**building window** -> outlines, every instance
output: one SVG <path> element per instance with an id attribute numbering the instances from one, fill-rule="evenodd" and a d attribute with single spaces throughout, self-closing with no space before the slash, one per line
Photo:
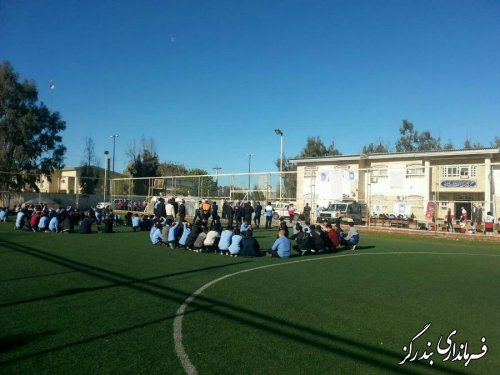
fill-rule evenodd
<path id="1" fill-rule="evenodd" d="M 442 169 L 442 177 L 459 177 L 463 179 L 467 179 L 470 177 L 476 177 L 477 171 L 477 166 L 471 165 L 467 165 L 469 166 L 443 166 Z"/>
<path id="2" fill-rule="evenodd" d="M 380 166 L 373 166 L 372 173 L 372 177 L 379 178 L 384 178 L 388 177 L 388 170 L 387 166 L 383 165 L 378 165 Z"/>
<path id="3" fill-rule="evenodd" d="M 423 177 L 425 174 L 425 169 L 423 166 L 419 165 L 407 165 L 406 168 L 406 178 L 421 177 Z"/>

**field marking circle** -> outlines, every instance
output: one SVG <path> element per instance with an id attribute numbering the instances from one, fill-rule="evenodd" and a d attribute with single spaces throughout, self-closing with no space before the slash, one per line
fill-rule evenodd
<path id="1" fill-rule="evenodd" d="M 231 277 L 241 274 L 263 269 L 305 262 L 327 260 L 343 257 L 374 255 L 413 255 L 417 254 L 432 255 L 454 255 L 477 256 L 483 256 L 500 257 L 500 254 L 482 254 L 460 253 L 447 253 L 425 252 L 397 252 L 375 253 L 355 253 L 334 255 L 317 258 L 317 257 L 286 262 L 265 265 L 238 271 L 233 273 L 222 276 L 207 283 L 202 286 L 190 295 L 182 304 L 177 311 L 173 324 L 173 335 L 175 351 L 187 375 L 197 375 L 198 373 L 185 350 L 183 343 L 182 324 L 185 311 L 189 305 L 202 293 L 207 289 L 219 282 Z"/>

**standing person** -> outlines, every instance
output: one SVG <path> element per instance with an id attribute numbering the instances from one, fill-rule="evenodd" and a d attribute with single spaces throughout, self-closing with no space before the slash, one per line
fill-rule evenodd
<path id="1" fill-rule="evenodd" d="M 321 209 L 319 205 L 316 205 L 316 210 L 315 208 L 316 216 L 316 221 L 320 216 Z"/>
<path id="2" fill-rule="evenodd" d="M 201 210 L 202 208 L 202 217 L 208 222 L 211 212 L 211 205 L 208 199 L 204 199 L 202 205 Z"/>
<path id="3" fill-rule="evenodd" d="M 452 215 L 452 213 L 451 208 L 448 208 L 447 215 L 447 224 L 448 232 L 453 232 Z"/>
<path id="4" fill-rule="evenodd" d="M 240 226 L 242 223 L 243 213 L 243 209 L 241 206 L 240 202 L 237 202 L 234 209 L 235 213 L 234 214 L 237 226 Z"/>
<path id="5" fill-rule="evenodd" d="M 288 206 L 289 222 L 292 223 L 294 218 L 295 213 L 295 209 L 293 204 L 291 204 Z"/>
<path id="6" fill-rule="evenodd" d="M 467 210 L 463 207 L 461 207 L 461 221 L 466 222 L 467 220 Z"/>
<path id="7" fill-rule="evenodd" d="M 172 204 L 173 200 L 172 198 L 170 199 L 168 199 L 167 204 L 165 207 L 166 216 L 164 216 L 168 219 L 173 220 L 171 221 L 175 220 L 175 214 L 174 205 Z"/>
<path id="8" fill-rule="evenodd" d="M 211 211 L 210 211 L 212 219 L 212 222 L 218 218 L 218 206 L 216 202 L 217 201 L 213 201 L 211 205 Z"/>
<path id="9" fill-rule="evenodd" d="M 177 218 L 177 216 L 179 209 L 179 205 L 177 201 L 178 198 L 177 197 L 173 197 L 172 200 L 172 204 L 174 208 L 174 217 Z"/>
<path id="10" fill-rule="evenodd" d="M 226 212 L 227 224 L 228 228 L 232 229 L 233 225 L 234 215 L 234 210 L 231 204 L 227 204 L 226 207 Z"/>
<path id="11" fill-rule="evenodd" d="M 476 220 L 478 225 L 481 225 L 483 221 L 483 209 L 482 204 L 479 204 L 477 213 L 477 217 Z"/>
<path id="12" fill-rule="evenodd" d="M 271 229 L 272 225 L 273 208 L 270 202 L 269 201 L 265 208 L 265 213 L 266 221 L 265 228 L 267 229 Z"/>
<path id="13" fill-rule="evenodd" d="M 494 218 L 492 214 L 492 212 L 487 212 L 485 219 L 485 227 L 484 234 L 489 236 L 492 235 L 494 226 Z"/>
<path id="14" fill-rule="evenodd" d="M 256 204 L 254 212 L 254 223 L 256 228 L 260 228 L 260 223 L 262 211 L 262 205 L 259 203 L 261 202 L 256 202 Z"/>
<path id="15" fill-rule="evenodd" d="M 306 205 L 303 209 L 304 218 L 305 222 L 306 225 L 310 225 L 311 215 L 311 208 L 307 202 Z"/>
<path id="16" fill-rule="evenodd" d="M 185 222 L 186 213 L 185 200 L 183 199 L 182 198 L 181 203 L 178 208 L 179 219 L 182 223 Z"/>
<path id="17" fill-rule="evenodd" d="M 201 210 L 202 202 L 201 200 L 197 202 L 199 203 L 195 203 L 194 207 L 195 213 L 193 220 L 193 224 L 196 223 L 197 218 L 202 219 Z"/>
<path id="18" fill-rule="evenodd" d="M 252 214 L 254 211 L 253 206 L 252 208 L 251 202 L 247 202 L 244 207 L 243 210 L 243 218 L 244 222 L 251 223 L 252 221 Z"/>
<path id="19" fill-rule="evenodd" d="M 281 258 L 289 258 L 291 255 L 291 244 L 289 239 L 285 235 L 285 230 L 279 230 L 278 237 L 273 244 L 271 248 L 267 251 L 272 257 Z"/>

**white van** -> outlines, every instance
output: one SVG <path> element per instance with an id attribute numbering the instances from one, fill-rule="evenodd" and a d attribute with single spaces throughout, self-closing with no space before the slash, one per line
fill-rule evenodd
<path id="1" fill-rule="evenodd" d="M 337 219 L 349 218 L 353 220 L 358 223 L 362 223 L 367 219 L 368 215 L 368 209 L 367 204 L 361 202 L 351 201 L 337 201 L 329 204 L 326 209 L 320 211 L 320 213 L 317 219 L 317 222 L 322 222 L 327 219 L 328 223 L 333 223 L 337 221 Z"/>

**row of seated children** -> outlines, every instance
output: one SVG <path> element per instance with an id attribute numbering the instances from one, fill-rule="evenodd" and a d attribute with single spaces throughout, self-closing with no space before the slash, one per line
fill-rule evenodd
<path id="1" fill-rule="evenodd" d="M 350 228 L 347 234 L 341 228 L 338 222 L 333 229 L 332 224 L 326 223 L 323 225 L 313 225 L 303 228 L 300 224 L 296 223 L 293 227 L 293 234 L 291 238 L 297 241 L 293 248 L 302 255 L 314 253 L 333 251 L 340 246 L 353 250 L 355 250 L 357 245 L 359 242 L 359 233 L 357 229 L 354 225 L 353 221 L 348 222 Z"/>
<path id="2" fill-rule="evenodd" d="M 219 220 L 214 220 L 211 224 L 209 228 L 205 219 L 200 220 L 193 224 L 186 222 L 175 222 L 168 219 L 163 221 L 157 221 L 150 233 L 151 240 L 154 245 L 167 245 L 173 248 L 179 247 L 199 253 L 204 252 L 218 252 L 222 255 L 241 256 L 258 256 L 260 253 L 260 247 L 257 241 L 252 236 L 251 225 L 244 232 L 240 232 L 239 228 L 233 229 L 229 227 L 223 230 Z"/>

